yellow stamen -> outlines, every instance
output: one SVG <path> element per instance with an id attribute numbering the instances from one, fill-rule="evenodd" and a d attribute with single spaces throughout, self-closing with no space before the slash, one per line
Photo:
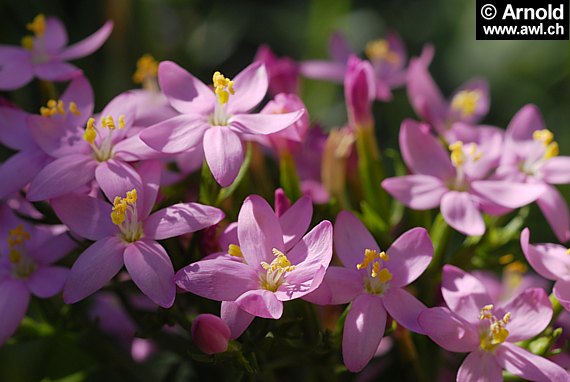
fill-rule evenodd
<path id="1" fill-rule="evenodd" d="M 275 258 L 269 265 L 267 262 L 260 262 L 262 268 L 266 270 L 266 274 L 260 278 L 262 288 L 268 290 L 275 292 L 284 281 L 285 274 L 294 270 L 297 266 L 292 265 L 286 255 L 274 247 L 272 250 Z"/>
<path id="2" fill-rule="evenodd" d="M 19 251 L 11 249 L 9 253 L 9 261 L 12 263 L 19 263 L 21 259 L 21 254 Z"/>
<path id="3" fill-rule="evenodd" d="M 21 45 L 26 49 L 32 51 L 34 47 L 34 37 L 32 36 L 24 36 L 21 40 Z"/>
<path id="4" fill-rule="evenodd" d="M 558 156 L 559 152 L 559 147 L 557 142 L 552 142 L 547 146 L 545 151 L 544 156 L 545 159 L 549 159 L 553 157 Z"/>
<path id="5" fill-rule="evenodd" d="M 157 77 L 158 69 L 158 62 L 149 54 L 145 54 L 138 59 L 137 64 L 137 68 L 135 72 L 132 77 L 133 82 L 137 84 L 142 84 L 146 79 L 153 78 Z"/>
<path id="6" fill-rule="evenodd" d="M 380 282 L 385 283 L 391 280 L 392 279 L 392 275 L 390 271 L 388 269 L 384 268 L 378 272 L 378 277 L 380 281 Z"/>
<path id="7" fill-rule="evenodd" d="M 126 218 L 126 214 L 129 206 L 134 206 L 137 200 L 137 193 L 136 188 L 132 190 L 127 192 L 125 198 L 123 198 L 116 196 L 114 200 L 112 209 L 111 218 L 114 224 L 120 225 L 124 222 Z"/>
<path id="8" fill-rule="evenodd" d="M 475 112 L 479 101 L 481 97 L 480 91 L 476 90 L 464 90 L 457 93 L 453 98 L 451 102 L 451 108 L 459 112 L 466 117 L 472 116 Z"/>
<path id="9" fill-rule="evenodd" d="M 94 123 L 94 118 L 89 118 L 86 129 L 83 135 L 84 140 L 86 140 L 89 144 L 93 145 L 96 139 L 97 135 L 96 128 L 95 130 Z"/>
<path id="10" fill-rule="evenodd" d="M 228 250 L 228 254 L 232 256 L 237 257 L 243 258 L 243 254 L 240 247 L 239 246 L 234 244 L 230 244 Z"/>
<path id="11" fill-rule="evenodd" d="M 500 344 L 506 341 L 506 340 L 510 332 L 506 329 L 506 325 L 511 321 L 511 313 L 507 312 L 501 320 L 497 319 L 492 313 L 494 306 L 491 304 L 483 307 L 480 314 L 480 320 L 488 320 L 490 323 L 488 331 L 481 336 L 480 346 L 483 350 L 492 351 Z"/>
<path id="12" fill-rule="evenodd" d="M 528 268 L 527 265 L 519 261 L 515 261 L 507 265 L 505 268 L 506 271 L 515 273 L 519 273 L 523 274 L 527 272 Z"/>
<path id="13" fill-rule="evenodd" d="M 40 107 L 40 114 L 45 117 L 51 117 L 57 114 L 64 115 L 68 114 L 65 108 L 65 101 L 51 99 L 47 102 L 46 107 Z M 80 113 L 75 102 L 71 101 L 68 105 L 68 111 L 75 115 L 80 115 Z"/>
<path id="14" fill-rule="evenodd" d="M 33 20 L 32 22 L 26 24 L 26 29 L 34 33 L 36 37 L 40 37 L 44 34 L 46 27 L 46 23 L 45 16 L 42 14 L 38 14 Z"/>
<path id="15" fill-rule="evenodd" d="M 123 129 L 125 126 L 125 120 L 124 115 L 120 115 L 119 118 L 119 129 Z"/>
<path id="16" fill-rule="evenodd" d="M 570 255 L 570 247 L 568 250 L 567 248 L 566 254 L 569 255 Z"/>
<path id="17" fill-rule="evenodd" d="M 533 132 L 533 140 L 540 142 L 547 146 L 553 141 L 554 136 L 552 132 L 547 129 L 542 129 L 544 130 L 537 130 Z"/>
<path id="18" fill-rule="evenodd" d="M 367 43 L 365 49 L 365 53 L 368 58 L 373 61 L 386 61 L 392 64 L 398 64 L 400 58 L 395 52 L 391 50 L 388 42 L 384 39 L 377 39 L 379 40 L 374 40 Z"/>
<path id="19" fill-rule="evenodd" d="M 16 248 L 23 244 L 25 240 L 30 240 L 30 233 L 25 230 L 24 226 L 21 224 L 10 230 L 9 231 L 8 239 L 7 239 L 9 247 L 9 252 L 8 256 L 9 260 L 13 265 L 19 263 L 22 258 L 22 253 Z"/>
<path id="20" fill-rule="evenodd" d="M 462 141 L 458 141 L 454 143 L 449 145 L 449 149 L 451 152 L 450 157 L 452 162 L 455 167 L 459 167 L 463 165 L 465 163 L 466 157 L 463 151 L 463 143 Z"/>
<path id="21" fill-rule="evenodd" d="M 230 94 L 234 96 L 234 90 L 233 88 L 234 82 L 227 78 L 218 71 L 216 71 L 213 76 L 213 81 L 215 93 L 218 97 L 218 99 L 221 104 L 225 104 L 228 102 Z"/>
<path id="22" fill-rule="evenodd" d="M 486 319 L 490 319 L 492 316 L 491 312 L 494 307 L 494 305 L 492 304 L 490 304 L 483 307 L 480 312 L 480 316 L 479 319 L 481 320 Z"/>
<path id="23" fill-rule="evenodd" d="M 72 101 L 69 104 L 68 108 L 71 113 L 77 116 L 79 116 L 81 114 L 77 107 L 76 103 Z"/>

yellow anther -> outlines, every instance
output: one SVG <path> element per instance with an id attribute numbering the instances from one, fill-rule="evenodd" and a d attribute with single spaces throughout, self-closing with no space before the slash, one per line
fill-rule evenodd
<path id="1" fill-rule="evenodd" d="M 389 261 L 389 256 L 383 251 L 381 251 L 378 255 L 378 257 L 384 261 Z"/>
<path id="2" fill-rule="evenodd" d="M 378 280 L 379 278 L 380 282 L 385 283 L 391 280 L 392 279 L 392 275 L 390 271 L 388 269 L 384 268 L 378 272 Z"/>
<path id="3" fill-rule="evenodd" d="M 113 202 L 113 206 L 111 216 L 111 218 L 114 224 L 118 225 L 122 224 L 125 220 L 127 211 L 129 205 L 134 205 L 137 200 L 137 193 L 136 188 L 132 190 L 127 192 L 125 198 L 123 198 L 116 196 Z"/>
<path id="4" fill-rule="evenodd" d="M 233 95 L 235 93 L 233 88 L 234 82 L 227 78 L 218 71 L 216 71 L 213 76 L 213 82 L 215 93 L 218 97 L 218 99 L 221 104 L 225 104 L 228 102 L 230 94 Z"/>
<path id="5" fill-rule="evenodd" d="M 505 324 L 509 323 L 509 322 L 511 319 L 511 313 L 509 312 L 507 312 L 504 316 L 502 320 Z"/>
<path id="6" fill-rule="evenodd" d="M 22 257 L 20 252 L 16 250 L 12 249 L 10 249 L 8 257 L 10 262 L 14 264 L 20 262 L 21 258 Z"/>
<path id="7" fill-rule="evenodd" d="M 128 204 L 132 205 L 137 201 L 137 197 L 138 198 L 136 189 L 132 189 L 132 190 L 127 192 L 125 200 Z"/>
<path id="8" fill-rule="evenodd" d="M 36 37 L 40 37 L 44 34 L 46 27 L 46 23 L 45 16 L 42 14 L 38 14 L 33 20 L 32 22 L 26 24 L 26 28 L 30 31 L 34 33 Z"/>
<path id="9" fill-rule="evenodd" d="M 464 90 L 457 93 L 453 98 L 451 102 L 451 108 L 459 112 L 464 116 L 468 117 L 473 115 L 475 112 L 481 95 L 480 91 L 476 90 Z"/>
<path id="10" fill-rule="evenodd" d="M 239 246 L 234 244 L 230 244 L 228 248 L 228 254 L 232 256 L 237 257 L 243 258 L 243 254 L 240 247 Z"/>
<path id="11" fill-rule="evenodd" d="M 119 129 L 123 129 L 125 126 L 125 120 L 124 115 L 120 115 L 119 118 Z"/>
<path id="12" fill-rule="evenodd" d="M 566 254 L 569 255 L 570 255 L 570 247 L 568 250 L 567 248 Z"/>
<path id="13" fill-rule="evenodd" d="M 524 274 L 525 273 L 526 273 L 528 269 L 527 265 L 519 261 L 514 261 L 506 266 L 505 269 L 507 272 Z"/>
<path id="14" fill-rule="evenodd" d="M 371 274 L 372 277 L 377 277 L 380 270 L 380 264 L 377 262 L 375 262 L 372 269 Z"/>
<path id="15" fill-rule="evenodd" d="M 10 236 L 21 237 L 29 240 L 30 238 L 30 233 L 26 231 L 23 224 L 20 224 L 14 228 L 9 230 L 9 234 Z"/>
<path id="16" fill-rule="evenodd" d="M 559 152 L 559 147 L 557 142 L 552 142 L 547 146 L 545 151 L 544 156 L 545 159 L 549 159 L 553 157 L 558 156 Z"/>
<path id="17" fill-rule="evenodd" d="M 69 112 L 70 112 L 75 115 L 78 116 L 81 114 L 77 107 L 76 103 L 72 101 L 69 104 L 68 108 Z"/>
<path id="18" fill-rule="evenodd" d="M 65 115 L 65 113 L 66 113 L 64 108 L 64 104 L 62 100 L 58 100 L 56 109 L 58 114 Z"/>
<path id="19" fill-rule="evenodd" d="M 463 151 L 463 143 L 462 141 L 458 141 L 454 143 L 449 145 L 449 149 L 451 152 L 450 157 L 452 162 L 455 167 L 459 167 L 463 165 L 464 164 L 466 159 L 465 155 Z"/>
<path id="20" fill-rule="evenodd" d="M 479 319 L 481 320 L 493 318 L 491 312 L 494 307 L 494 305 L 492 304 L 490 304 L 483 307 L 480 312 L 480 316 Z"/>
<path id="21" fill-rule="evenodd" d="M 133 82 L 137 84 L 142 84 L 146 79 L 151 78 L 157 77 L 158 69 L 158 62 L 149 54 L 145 54 L 138 59 L 137 64 L 137 68 L 135 72 L 132 77 Z"/>
<path id="22" fill-rule="evenodd" d="M 115 122 L 112 116 L 108 116 L 106 117 L 102 117 L 101 122 L 102 126 L 111 130 L 114 130 L 116 127 Z"/>
<path id="23" fill-rule="evenodd" d="M 512 254 L 506 254 L 498 258 L 498 260 L 499 264 L 504 265 L 511 263 L 514 259 L 514 255 Z"/>
<path id="24" fill-rule="evenodd" d="M 94 144 L 95 140 L 96 140 L 97 134 L 94 123 L 94 118 L 89 118 L 86 129 L 83 135 L 84 140 L 86 140 L 90 145 Z"/>
<path id="25" fill-rule="evenodd" d="M 21 40 L 21 45 L 26 49 L 32 51 L 34 47 L 34 37 L 32 36 L 24 36 Z"/>
<path id="26" fill-rule="evenodd" d="M 9 250 L 8 257 L 10 262 L 15 264 L 20 262 L 22 255 L 20 251 L 16 248 L 24 243 L 24 241 L 30 239 L 30 233 L 25 230 L 24 225 L 20 224 L 14 228 L 9 230 L 8 234 L 9 233 L 7 241 L 9 246 Z"/>
<path id="27" fill-rule="evenodd" d="M 119 225 L 123 223 L 125 219 L 125 214 L 123 211 L 119 210 L 115 211 L 114 209 L 111 214 L 111 217 L 112 221 L 115 225 Z"/>
<path id="28" fill-rule="evenodd" d="M 400 58 L 395 52 L 391 50 L 388 42 L 384 39 L 377 39 L 379 40 L 374 40 L 367 43 L 365 49 L 365 53 L 368 58 L 373 61 L 386 61 L 392 64 L 398 64 Z"/>
<path id="29" fill-rule="evenodd" d="M 533 139 L 542 143 L 546 146 L 548 146 L 553 140 L 554 136 L 552 132 L 547 129 L 542 129 L 544 130 L 537 130 L 533 132 Z"/>
<path id="30" fill-rule="evenodd" d="M 475 143 L 473 142 L 469 144 L 469 147 L 468 152 L 474 162 L 478 161 L 482 156 L 482 152 L 478 149 L 478 145 Z"/>

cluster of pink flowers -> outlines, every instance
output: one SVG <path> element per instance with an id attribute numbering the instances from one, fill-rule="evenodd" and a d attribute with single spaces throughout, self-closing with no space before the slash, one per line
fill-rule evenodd
<path id="1" fill-rule="evenodd" d="M 0 105 L 0 143 L 13 153 L 0 166 L 0 347 L 12 337 L 26 314 L 31 297 L 45 299 L 60 295 L 66 305 L 91 297 L 91 319 L 101 321 L 101 328 L 132 346 L 133 357 L 143 360 L 158 344 L 134 342 L 136 322 L 121 309 L 120 301 L 143 297 L 131 288 L 127 297 L 113 293 L 132 282 L 145 297 L 141 310 L 180 309 L 189 294 L 221 302 L 219 316 L 195 308 L 181 313 L 191 324 L 191 341 L 207 355 L 233 349 L 256 317 L 278 321 L 288 315 L 284 307 L 293 299 L 325 314 L 320 305 L 346 305 L 342 318 L 342 361 L 350 372 L 361 372 L 379 352 L 383 337 L 396 333 L 430 338 L 444 350 L 468 354 L 457 371 L 457 381 L 501 381 L 505 372 L 533 381 L 570 381 L 570 373 L 555 355 L 567 346 L 560 343 L 557 319 L 563 309 L 570 310 L 570 252 L 560 244 L 531 244 L 529 228 L 522 230 L 518 209 L 536 202 L 560 243 L 570 241 L 570 216 L 566 202 L 554 185 L 570 183 L 570 157 L 560 156 L 558 145 L 534 104 L 522 107 L 505 129 L 479 124 L 491 107 L 488 84 L 482 78 L 467 82 L 446 101 L 427 70 L 435 50 L 427 45 L 419 57 L 408 60 L 404 44 L 394 32 L 365 46 L 366 60 L 354 53 L 339 33 L 330 38 L 331 60 L 297 62 L 276 56 L 266 45 L 260 48 L 254 62 L 230 79 L 217 70 L 207 85 L 171 60 L 158 63 L 149 56 L 141 57 L 134 77 L 144 88 L 120 93 L 95 115 L 93 89 L 81 70 L 66 61 L 88 55 L 100 47 L 112 32 L 112 21 L 86 39 L 67 47 L 67 33 L 59 19 L 39 15 L 26 27 L 34 34 L 23 39 L 22 47 L 0 45 L 0 91 L 18 90 L 34 78 L 67 84 L 60 97 L 50 99 L 36 112 L 23 110 L 3 98 Z M 406 119 L 399 129 L 399 148 L 409 173 L 387 178 L 374 127 L 373 101 L 390 102 L 394 89 L 406 85 L 411 105 L 421 121 Z M 345 127 L 328 132 L 311 121 L 300 95 L 303 77 L 343 83 L 348 119 Z M 435 210 L 439 213 L 434 223 L 405 230 L 406 221 L 390 197 L 412 210 Z M 280 187 L 274 187 L 268 171 L 247 177 L 263 153 L 279 164 Z M 477 272 L 490 264 L 515 278 L 516 288 L 505 290 L 488 274 Z M 521 282 L 524 258 L 540 276 L 556 282 L 549 300 L 546 282 Z M 173 191 L 201 168 L 199 194 Z M 447 248 L 452 234 L 468 236 L 457 257 Z M 515 255 L 503 253 L 500 244 L 519 240 Z M 274 208 L 263 197 L 265 183 L 275 192 Z M 539 340 L 549 345 L 538 349 L 529 345 Z M 512 217 L 508 229 L 496 223 Z M 177 247 L 185 256 L 172 261 Z"/>

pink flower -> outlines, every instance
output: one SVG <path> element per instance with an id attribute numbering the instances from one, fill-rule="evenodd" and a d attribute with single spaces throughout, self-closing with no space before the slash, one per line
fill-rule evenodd
<path id="1" fill-rule="evenodd" d="M 161 163 L 154 161 L 146 161 L 140 167 L 138 173 L 133 170 L 128 179 L 119 182 L 112 178 L 104 178 L 99 184 L 107 199 L 113 200 L 113 204 L 82 194 L 75 193 L 52 200 L 52 206 L 58 217 L 76 234 L 96 242 L 82 253 L 72 267 L 69 278 L 64 288 L 64 302 L 74 303 L 85 298 L 100 289 L 120 271 L 124 265 L 135 283 L 146 296 L 158 305 L 168 308 L 172 306 L 175 297 L 174 272 L 170 258 L 164 249 L 157 241 L 200 230 L 217 223 L 224 218 L 223 212 L 216 208 L 195 203 L 181 203 L 150 213 L 157 197 L 161 172 Z"/>
<path id="2" fill-rule="evenodd" d="M 115 97 L 103 110 L 100 116 L 90 119 L 88 112 L 82 112 L 75 117 L 81 119 L 62 122 L 58 115 L 57 109 L 51 116 L 48 112 L 45 116 L 30 116 L 29 121 L 30 127 L 38 144 L 43 150 L 56 159 L 43 168 L 35 177 L 31 183 L 27 198 L 32 201 L 44 200 L 62 196 L 74 191 L 96 179 L 99 185 L 110 179 L 126 183 L 133 181 L 135 171 L 129 162 L 158 157 L 162 154 L 149 148 L 140 139 L 138 129 L 132 128 L 135 115 L 134 95 L 128 92 Z M 84 96 L 82 90 L 90 90 L 84 83 L 72 93 L 77 98 Z M 61 118 L 69 118 L 70 111 Z M 62 99 L 64 107 L 68 107 Z"/>
<path id="3" fill-rule="evenodd" d="M 207 354 L 215 354 L 225 352 L 227 349 L 230 337 L 230 330 L 225 322 L 221 318 L 211 314 L 201 314 L 196 317 L 192 323 L 191 334 L 194 342 L 199 347 L 201 351 Z"/>
<path id="4" fill-rule="evenodd" d="M 51 100 L 47 103 L 53 107 L 44 107 L 40 109 L 45 116 L 33 115 L 14 107 L 0 106 L 0 142 L 18 152 L 0 166 L 0 178 L 5 180 L 0 185 L 0 198 L 19 191 L 32 181 L 37 174 L 51 162 L 58 153 L 55 148 L 60 142 L 73 142 L 73 133 L 78 127 L 86 123 L 93 110 L 93 91 L 85 77 L 80 76 L 71 81 L 60 100 Z"/>
<path id="5" fill-rule="evenodd" d="M 428 125 L 407 120 L 402 123 L 400 134 L 400 148 L 405 162 L 413 174 L 384 180 L 381 186 L 391 195 L 410 208 L 421 210 L 431 209 L 440 205 L 441 212 L 446 222 L 455 229 L 467 235 L 475 236 L 482 235 L 485 231 L 485 225 L 481 212 L 499 215 L 532 202 L 544 192 L 544 186 L 540 184 L 528 184 L 504 180 L 487 180 L 494 168 L 495 160 L 485 158 L 495 151 L 493 142 L 477 144 L 473 142 L 468 144 L 458 141 L 449 146 L 450 154 L 431 133 Z M 492 133 L 488 138 L 494 140 Z"/>
<path id="6" fill-rule="evenodd" d="M 320 285 L 332 257 L 332 227 L 329 221 L 324 221 L 319 224 L 288 250 L 284 240 L 284 231 L 279 220 L 267 202 L 259 196 L 253 195 L 246 198 L 239 213 L 237 230 L 238 242 L 230 250 L 230 254 L 243 257 L 243 261 L 230 260 L 224 257 L 200 261 L 189 265 L 179 271 L 176 276 L 176 283 L 180 288 L 203 297 L 219 301 L 234 301 L 240 309 L 254 316 L 277 319 L 281 317 L 283 310 L 283 302 L 302 297 L 314 290 Z"/>
<path id="7" fill-rule="evenodd" d="M 570 183 L 570 156 L 559 156 L 559 149 L 552 133 L 545 128 L 545 124 L 538 108 L 534 105 L 526 105 L 512 118 L 505 135 L 505 145 L 497 172 L 497 178 L 532 184 L 541 184 L 546 188 L 536 201 L 557 237 L 562 242 L 570 241 L 570 216 L 567 205 L 562 195 L 553 185 Z M 492 199 L 493 194 L 487 196 Z"/>
<path id="8" fill-rule="evenodd" d="M 570 311 L 570 257 L 568 249 L 558 244 L 537 244 L 533 245 L 529 243 L 530 239 L 530 232 L 527 227 L 522 231 L 520 239 L 521 246 L 526 258 L 534 270 L 542 276 L 550 280 L 556 281 L 553 290 L 555 295 L 566 310 Z"/>
<path id="9" fill-rule="evenodd" d="M 539 334 L 546 328 L 552 316 L 552 307 L 544 290 L 536 288 L 528 289 L 506 303 L 498 303 L 490 297 L 484 285 L 478 279 L 456 267 L 446 265 L 443 270 L 442 281 L 442 293 L 448 308 L 440 307 L 427 309 L 419 315 L 419 322 L 427 335 L 440 346 L 452 352 L 469 352 L 458 372 L 456 381 L 502 381 L 501 369 L 505 369 L 519 377 L 534 381 L 569 381 L 568 373 L 557 365 L 518 346 L 514 343 L 529 339 Z"/>
<path id="10" fill-rule="evenodd" d="M 254 60 L 263 63 L 266 67 L 269 79 L 269 92 L 273 97 L 280 93 L 299 94 L 299 71 L 297 63 L 289 57 L 277 57 L 268 45 L 261 45 L 258 49 Z"/>
<path id="11" fill-rule="evenodd" d="M 471 124 L 477 123 L 482 117 L 486 115 L 489 109 L 490 99 L 488 85 L 484 79 L 474 79 L 466 83 L 454 92 L 449 101 L 445 100 L 440 90 L 429 73 L 428 69 L 429 63 L 425 58 L 415 58 L 410 61 L 408 72 L 407 81 L 408 97 L 417 115 L 434 127 L 438 134 L 446 135 L 454 122 L 465 122 Z"/>
<path id="12" fill-rule="evenodd" d="M 67 47 L 68 37 L 65 28 L 59 19 L 51 17 L 45 17 L 41 14 L 26 26 L 29 31 L 34 32 L 34 36 L 27 36 L 22 39 L 22 47 L 0 45 L 0 90 L 14 90 L 26 85 L 34 76 L 48 81 L 65 81 L 81 74 L 81 70 L 65 61 L 84 57 L 96 51 L 105 41 L 109 36 L 113 28 L 113 23 L 109 20 L 95 33 L 83 40 Z"/>
<path id="13" fill-rule="evenodd" d="M 233 81 L 216 72 L 213 77 L 215 92 L 175 63 L 167 61 L 160 64 L 158 73 L 160 86 L 172 106 L 180 115 L 151 127 L 141 134 L 141 139 L 150 147 L 165 153 L 181 153 L 199 145 L 203 145 L 205 158 L 216 181 L 223 187 L 229 186 L 234 181 L 244 160 L 244 152 L 241 136 L 245 134 L 258 135 L 265 135 L 281 131 L 296 122 L 303 115 L 303 111 L 281 114 L 253 114 L 249 112 L 260 103 L 266 94 L 268 86 L 267 72 L 261 63 L 253 63 L 237 75 Z"/>
<path id="14" fill-rule="evenodd" d="M 424 333 L 417 321 L 418 314 L 427 307 L 403 288 L 421 275 L 429 264 L 433 255 L 433 246 L 425 228 L 415 228 L 404 233 L 385 252 L 381 251 L 373 237 L 359 220 L 351 212 L 343 211 L 337 217 L 334 229 L 334 241 L 336 252 L 344 267 L 330 266 L 320 287 L 304 299 L 320 304 L 351 304 L 344 326 L 342 349 L 344 362 L 350 371 L 357 372 L 363 369 L 373 357 L 383 336 L 388 313 L 401 325 L 415 332 Z"/>
<path id="15" fill-rule="evenodd" d="M 372 66 L 368 61 L 364 61 L 352 54 L 348 60 L 347 67 L 344 79 L 344 86 L 345 100 L 348 112 L 349 125 L 354 129 L 364 126 L 371 126 L 373 123 L 372 110 L 372 103 L 376 95 L 374 72 Z"/>
<path id="16" fill-rule="evenodd" d="M 0 259 L 0 309 L 2 318 L 0 328 L 0 347 L 15 332 L 26 313 L 31 295 L 41 298 L 48 298 L 57 294 L 61 291 L 69 273 L 69 269 L 58 266 L 52 265 L 73 249 L 75 244 L 66 233 L 64 226 L 32 226 L 17 219 L 5 220 L 4 216 L 0 216 L 0 240 L 0 251 L 3 255 Z"/>

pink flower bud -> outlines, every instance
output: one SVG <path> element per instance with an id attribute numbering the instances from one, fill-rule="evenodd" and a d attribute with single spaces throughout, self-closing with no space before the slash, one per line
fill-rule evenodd
<path id="1" fill-rule="evenodd" d="M 193 322 L 191 330 L 191 334 L 194 341 L 201 351 L 207 354 L 214 354 L 224 352 L 227 350 L 228 344 L 231 334 L 230 330 L 225 322 L 220 318 L 211 314 L 199 314 Z"/>
<path id="2" fill-rule="evenodd" d="M 374 100 L 376 92 L 375 85 L 374 70 L 369 62 L 361 60 L 352 54 L 349 59 L 344 81 L 345 98 L 349 117 L 349 123 L 352 128 L 359 126 L 366 126 L 372 124 L 372 101 Z"/>
<path id="3" fill-rule="evenodd" d="M 279 93 L 299 93 L 299 71 L 297 63 L 288 57 L 277 57 L 268 45 L 261 45 L 258 50 L 255 57 L 255 61 L 259 61 L 263 63 L 267 70 L 269 78 L 269 93 L 274 96 Z"/>

